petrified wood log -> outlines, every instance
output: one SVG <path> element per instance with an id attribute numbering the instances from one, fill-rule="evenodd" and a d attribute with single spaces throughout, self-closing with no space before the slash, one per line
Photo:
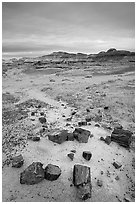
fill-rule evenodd
<path id="1" fill-rule="evenodd" d="M 131 137 L 133 133 L 132 132 L 128 130 L 118 129 L 115 128 L 111 135 L 111 141 L 117 142 L 118 144 L 124 147 L 129 148 L 130 146 L 131 141 Z"/>
<path id="2" fill-rule="evenodd" d="M 44 181 L 44 169 L 42 168 L 43 164 L 39 162 L 34 162 L 24 170 L 20 175 L 20 183 L 23 184 L 31 185 L 36 184 L 42 181 L 43 179 Z"/>
<path id="3" fill-rule="evenodd" d="M 75 139 L 81 143 L 87 143 L 90 135 L 90 131 L 80 128 L 75 128 L 74 132 L 73 133 Z"/>
<path id="4" fill-rule="evenodd" d="M 85 166 L 77 164 L 75 166 L 74 164 L 73 175 L 73 183 L 75 187 L 76 185 L 77 189 L 77 195 L 80 199 L 85 200 L 89 198 L 91 198 L 91 190 L 92 188 L 91 183 L 90 168 L 90 167 Z"/>

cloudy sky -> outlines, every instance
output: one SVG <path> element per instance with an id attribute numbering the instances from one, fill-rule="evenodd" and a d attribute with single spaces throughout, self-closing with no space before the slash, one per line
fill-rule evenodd
<path id="1" fill-rule="evenodd" d="M 122 2 L 96 3 L 90 2 L 86 3 L 80 2 L 75 3 L 73 2 L 50 2 L 52 3 L 46 2 L 41 3 L 33 2 L 30 3 L 26 2 L 4 2 L 2 5 L 2 33 L 3 57 L 20 56 L 35 56 L 50 53 L 53 51 L 81 52 L 88 53 L 96 53 L 100 51 L 109 49 L 110 47 L 114 47 L 118 49 L 124 49 L 134 51 L 135 47 L 135 7 L 134 3 Z"/>

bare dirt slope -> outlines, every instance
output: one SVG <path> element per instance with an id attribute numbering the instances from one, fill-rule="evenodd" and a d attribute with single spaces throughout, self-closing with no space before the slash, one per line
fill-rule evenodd
<path id="1" fill-rule="evenodd" d="M 117 75 L 103 75 L 88 77 L 86 71 L 80 74 L 80 70 L 71 70 L 49 75 L 45 74 L 35 73 L 31 75 L 27 75 L 16 69 L 12 69 L 7 72 L 7 76 L 3 78 L 3 172 L 2 179 L 3 193 L 2 201 L 6 202 L 42 202 L 55 201 L 59 202 L 64 201 L 79 201 L 76 195 L 76 190 L 72 182 L 72 173 L 74 164 L 81 164 L 90 166 L 91 170 L 92 186 L 92 197 L 86 201 L 99 202 L 103 202 L 134 201 L 135 197 L 134 154 L 134 141 L 132 143 L 129 150 L 120 146 L 116 143 L 112 142 L 108 145 L 99 139 L 100 137 L 110 136 L 115 124 L 120 123 L 124 128 L 133 132 L 133 140 L 134 140 L 134 128 L 135 123 L 134 114 L 135 109 L 134 105 L 135 77 L 133 72 Z M 29 165 L 34 161 L 41 161 L 45 166 L 50 163 L 60 166 L 62 172 L 60 177 L 55 181 L 50 181 L 44 180 L 40 183 L 31 186 L 19 184 L 20 173 Z M 73 132 L 79 121 L 85 120 L 86 116 L 92 118 L 88 125 L 81 127 L 90 131 L 93 135 L 87 143 L 80 143 L 77 141 L 67 141 L 61 144 L 54 143 L 48 139 L 47 135 L 56 130 L 61 130 L 66 129 Z M 46 114 L 47 122 L 44 133 L 41 134 L 41 139 L 38 143 L 28 139 L 29 132 L 40 136 L 41 124 L 38 119 L 42 111 Z M 10 158 L 18 153 L 22 154 L 25 161 L 23 166 L 18 169 L 11 167 Z M 88 150 L 92 152 L 92 157 L 90 161 L 86 161 L 82 156 L 83 150 Z M 73 162 L 66 156 L 72 150 L 76 150 Z M 112 164 L 115 160 L 119 162 L 123 165 L 120 169 L 116 169 Z M 102 187 L 97 185 L 97 179 L 102 180 Z M 31 116 L 31 111 L 36 111 L 35 116 Z M 77 113 L 71 118 L 73 110 Z M 30 107 L 30 102 L 36 104 Z M 108 106 L 107 110 L 103 109 Z M 96 124 L 100 125 L 97 128 Z M 100 114 L 102 117 L 100 120 Z"/>

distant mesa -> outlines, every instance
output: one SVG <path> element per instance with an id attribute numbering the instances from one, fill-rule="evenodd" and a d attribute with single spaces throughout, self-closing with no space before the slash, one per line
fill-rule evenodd
<path id="1" fill-rule="evenodd" d="M 116 60 L 120 60 L 127 56 L 135 56 L 135 52 L 132 52 L 124 50 L 118 50 L 115 48 L 111 48 L 106 51 L 102 51 L 96 54 L 75 53 L 69 53 L 62 51 L 53 52 L 53 53 L 37 57 L 33 58 L 26 57 L 18 58 L 20 59 L 13 58 L 7 61 L 2 60 L 3 64 L 6 63 L 15 63 L 19 64 L 28 63 L 34 63 L 35 66 L 37 66 L 37 68 L 41 68 L 50 62 L 51 63 L 59 64 L 64 63 L 68 63 L 66 64 L 79 62 L 83 63 L 89 61 L 99 61 Z"/>
<path id="2" fill-rule="evenodd" d="M 118 51 L 114 48 L 109 48 L 111 49 L 107 50 L 107 54 L 108 53 L 116 51 Z"/>

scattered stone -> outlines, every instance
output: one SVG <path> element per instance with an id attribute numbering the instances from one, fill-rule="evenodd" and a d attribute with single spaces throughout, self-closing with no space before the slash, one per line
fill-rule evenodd
<path id="1" fill-rule="evenodd" d="M 69 157 L 73 162 L 74 157 L 74 153 L 70 153 L 66 155 Z"/>
<path id="2" fill-rule="evenodd" d="M 115 180 L 117 180 L 118 182 L 119 178 L 118 175 L 117 177 L 116 175 Z"/>
<path id="3" fill-rule="evenodd" d="M 70 123 L 66 123 L 66 126 L 70 126 L 71 124 Z"/>
<path id="4" fill-rule="evenodd" d="M 91 120 L 91 116 L 86 116 L 86 119 L 85 117 L 86 122 L 90 122 Z"/>
<path id="5" fill-rule="evenodd" d="M 87 122 L 86 121 L 85 121 L 78 122 L 78 125 L 81 126 L 86 126 L 87 124 Z"/>
<path id="6" fill-rule="evenodd" d="M 33 138 L 33 134 L 32 133 L 28 133 L 27 139 L 32 139 Z"/>
<path id="7" fill-rule="evenodd" d="M 90 138 L 94 137 L 94 135 L 92 134 L 90 134 Z"/>
<path id="8" fill-rule="evenodd" d="M 50 79 L 50 82 L 55 82 L 55 80 L 54 79 Z"/>
<path id="9" fill-rule="evenodd" d="M 56 142 L 56 143 L 60 144 L 66 141 L 67 141 L 68 137 L 68 131 L 66 130 L 62 130 L 61 132 L 56 134 L 50 135 L 48 135 L 48 139 L 52 141 L 52 142 Z"/>
<path id="10" fill-rule="evenodd" d="M 71 113 L 72 116 L 76 114 L 78 112 L 74 111 Z"/>
<path id="11" fill-rule="evenodd" d="M 23 165 L 24 161 L 23 156 L 21 154 L 12 158 L 12 167 L 19 168 Z"/>
<path id="12" fill-rule="evenodd" d="M 101 171 L 101 175 L 103 175 L 103 173 L 105 172 Z"/>
<path id="13" fill-rule="evenodd" d="M 131 199 L 126 197 L 125 199 L 124 197 L 124 201 L 127 202 L 131 202 Z"/>
<path id="14" fill-rule="evenodd" d="M 58 178 L 61 174 L 61 169 L 57 166 L 52 164 L 48 164 L 45 169 L 45 179 L 52 181 L 59 179 Z"/>
<path id="15" fill-rule="evenodd" d="M 44 114 L 44 112 L 40 112 L 40 115 L 43 116 Z"/>
<path id="16" fill-rule="evenodd" d="M 42 127 L 39 131 L 39 132 L 41 135 L 44 131 L 45 133 L 46 128 L 45 130 L 45 127 Z"/>
<path id="17" fill-rule="evenodd" d="M 76 153 L 76 150 L 71 150 L 71 152 Z"/>
<path id="18" fill-rule="evenodd" d="M 77 164 L 75 166 L 74 164 L 73 173 L 73 183 L 75 187 L 76 185 L 77 190 L 77 194 L 78 198 L 82 199 L 83 200 L 88 200 L 86 199 L 91 198 L 91 191 L 92 187 L 91 183 L 90 168 L 90 167 L 85 166 Z"/>
<path id="19" fill-rule="evenodd" d="M 111 137 L 109 136 L 108 135 L 105 139 L 105 143 L 109 145 L 111 142 Z"/>
<path id="20" fill-rule="evenodd" d="M 31 116 L 35 116 L 35 113 L 37 112 L 31 112 Z"/>
<path id="21" fill-rule="evenodd" d="M 101 141 L 105 141 L 105 138 L 101 137 L 100 138 Z"/>
<path id="22" fill-rule="evenodd" d="M 81 143 L 87 143 L 90 135 L 90 131 L 80 128 L 75 128 L 74 132 L 73 133 L 75 139 Z"/>
<path id="23" fill-rule="evenodd" d="M 100 127 L 100 125 L 99 124 L 95 124 L 95 127 Z"/>
<path id="24" fill-rule="evenodd" d="M 88 108 L 85 110 L 88 112 L 90 112 L 90 109 Z"/>
<path id="25" fill-rule="evenodd" d="M 72 117 L 70 117 L 65 120 L 67 121 L 71 121 L 72 119 Z"/>
<path id="26" fill-rule="evenodd" d="M 39 119 L 40 123 L 43 123 L 41 124 L 46 123 L 46 121 L 47 121 L 45 117 L 40 117 Z"/>
<path id="27" fill-rule="evenodd" d="M 38 136 L 33 136 L 32 139 L 34 141 L 40 141 L 40 137 Z"/>
<path id="28" fill-rule="evenodd" d="M 37 108 L 41 108 L 41 104 L 39 104 L 38 103 Z"/>
<path id="29" fill-rule="evenodd" d="M 111 141 L 113 141 L 124 147 L 129 148 L 131 143 L 131 138 L 133 133 L 131 131 L 127 130 L 125 130 L 117 128 L 117 129 L 115 128 L 111 135 Z"/>
<path id="30" fill-rule="evenodd" d="M 91 159 L 92 155 L 90 151 L 84 151 L 82 155 L 84 159 L 86 159 L 88 161 Z"/>
<path id="31" fill-rule="evenodd" d="M 102 187 L 103 183 L 102 180 L 98 179 L 97 181 L 97 185 L 100 187 Z"/>
<path id="32" fill-rule="evenodd" d="M 39 162 L 34 162 L 24 170 L 20 175 L 20 183 L 23 184 L 31 185 L 36 184 L 40 182 L 44 179 L 44 169 L 42 168 L 43 164 Z"/>
<path id="33" fill-rule="evenodd" d="M 118 162 L 113 162 L 113 166 L 117 169 L 119 169 L 122 165 Z"/>

